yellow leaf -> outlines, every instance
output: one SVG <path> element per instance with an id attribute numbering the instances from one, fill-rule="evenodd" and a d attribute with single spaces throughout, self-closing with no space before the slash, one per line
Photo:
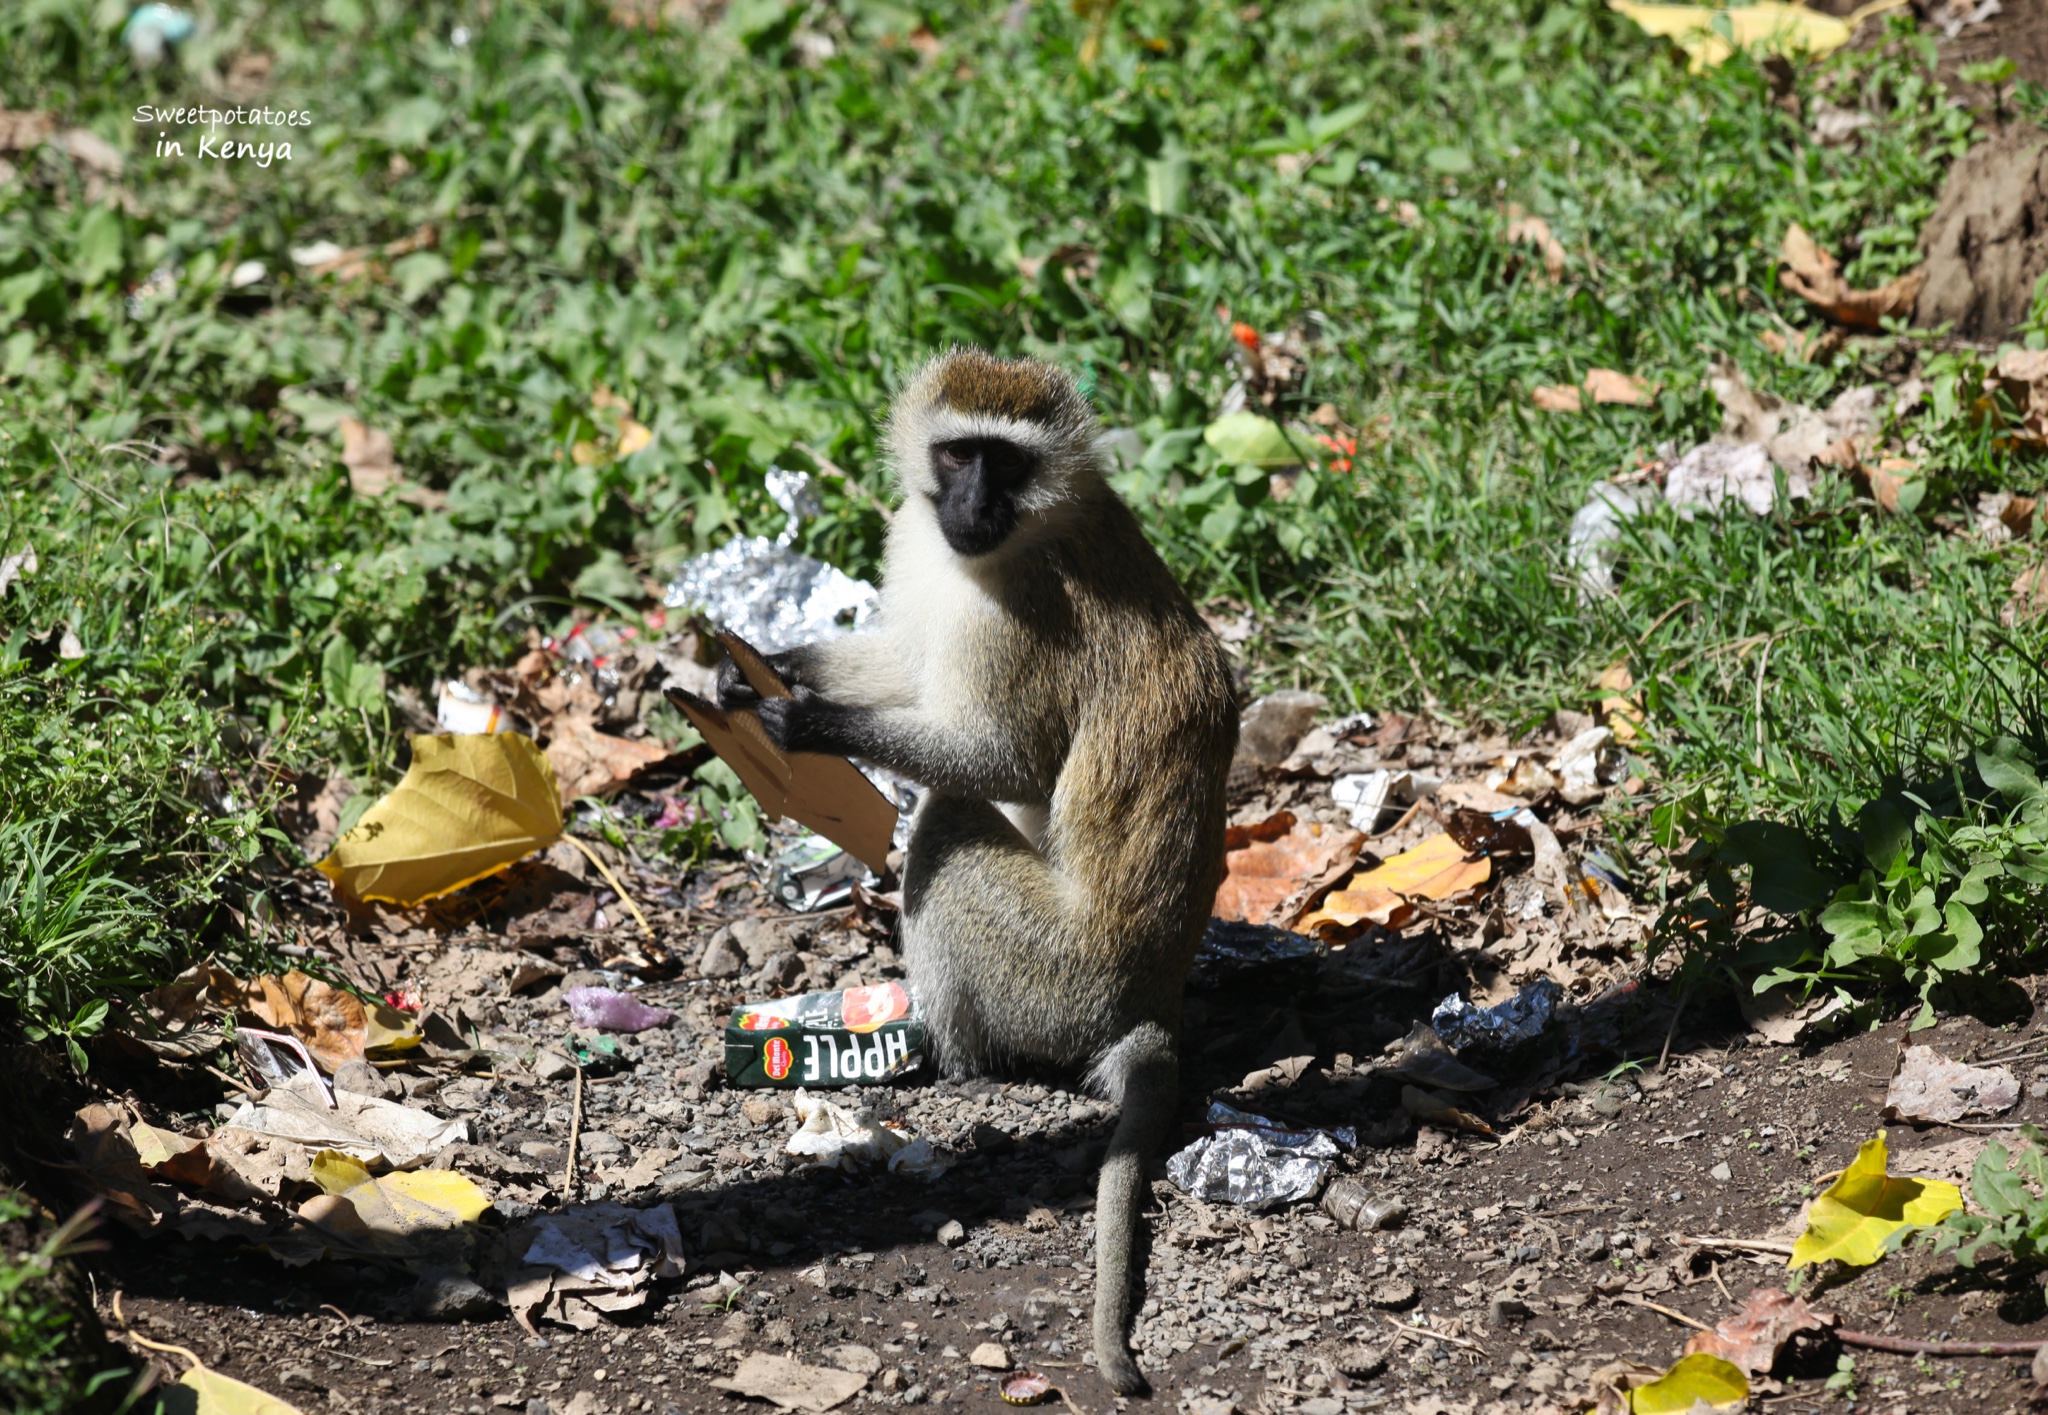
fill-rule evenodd
<path id="1" fill-rule="evenodd" d="M 1855 1160 L 1825 1193 L 1816 1198 L 1809 1212 L 1807 1230 L 1797 1239 L 1788 1266 L 1794 1268 L 1832 1259 L 1854 1266 L 1870 1265 L 1883 1255 L 1887 1238 L 1902 1228 L 1929 1226 L 1963 1207 L 1961 1192 L 1953 1183 L 1887 1175 L 1887 1142 L 1883 1132 L 1863 1144 Z"/>
<path id="2" fill-rule="evenodd" d="M 652 443 L 653 435 L 649 428 L 628 416 L 620 420 L 617 454 L 621 458 L 630 456 Z"/>
<path id="3" fill-rule="evenodd" d="M 1738 1410 L 1747 1402 L 1750 1384 L 1742 1370 L 1724 1359 L 1703 1353 L 1696 1353 L 1683 1357 L 1660 1378 L 1627 1392 L 1631 1415 L 1671 1415 L 1692 1411 L 1702 1402 L 1711 1410 Z"/>
<path id="4" fill-rule="evenodd" d="M 299 1217 L 357 1250 L 370 1250 L 405 1259 L 459 1254 L 468 1236 L 464 1230 L 490 1206 L 489 1198 L 469 1178 L 450 1170 L 426 1170 L 394 1173 L 372 1178 L 363 1164 L 335 1150 L 317 1153 L 311 1164 L 312 1176 L 323 1192 L 299 1206 Z"/>
<path id="5" fill-rule="evenodd" d="M 197 1392 L 195 1415 L 301 1415 L 298 1408 L 272 1395 L 201 1365 L 194 1365 L 183 1374 L 178 1383 Z"/>
<path id="6" fill-rule="evenodd" d="M 324 1148 L 314 1156 L 310 1165 L 312 1177 L 324 1194 L 338 1195 L 370 1180 L 371 1176 L 366 1166 L 358 1159 L 339 1151 Z"/>
<path id="7" fill-rule="evenodd" d="M 357 898 L 408 906 L 444 894 L 496 872 L 561 837 L 563 821 L 552 768 L 538 747 L 522 734 L 417 735 L 412 738 L 413 762 L 399 786 L 372 807 L 317 866 L 336 886 Z"/>
<path id="8" fill-rule="evenodd" d="M 1354 874 L 1340 890 L 1329 895 L 1318 910 L 1304 918 L 1298 927 L 1308 933 L 1325 924 L 1346 928 L 1368 920 L 1389 928 L 1399 928 L 1414 914 L 1410 899 L 1442 900 L 1488 882 L 1491 872 L 1490 860 L 1484 855 L 1468 862 L 1464 847 L 1446 832 L 1430 838 L 1374 868 Z"/>
<path id="9" fill-rule="evenodd" d="M 1610 6 L 1650 34 L 1673 39 L 1689 55 L 1694 72 L 1723 63 L 1738 49 L 1758 48 L 1768 53 L 1789 55 L 1799 51 L 1819 56 L 1845 45 L 1861 20 L 1903 4 L 1905 0 L 1875 0 L 1845 18 L 1837 18 L 1794 4 L 1766 2 L 1719 9 L 1703 5 L 1639 3 L 1635 0 L 1609 0 Z"/>

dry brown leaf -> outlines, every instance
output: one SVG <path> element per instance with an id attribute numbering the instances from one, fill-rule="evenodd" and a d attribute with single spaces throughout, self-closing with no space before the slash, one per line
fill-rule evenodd
<path id="1" fill-rule="evenodd" d="M 2026 568 L 2011 584 L 2011 597 L 2001 611 L 2000 624 L 2010 628 L 2048 613 L 2048 560 Z"/>
<path id="2" fill-rule="evenodd" d="M 1921 1044 L 1904 1048 L 1886 1094 L 1885 1115 L 1895 1121 L 1951 1123 L 1971 1115 L 1996 1115 L 2008 1110 L 2019 1101 L 2020 1087 L 2016 1076 L 2006 1067 L 1975 1067 L 1952 1060 Z"/>
<path id="3" fill-rule="evenodd" d="M 1635 740 L 1644 717 L 1644 712 L 1634 691 L 1635 685 L 1627 660 L 1623 659 L 1611 665 L 1598 676 L 1593 686 L 1604 692 L 1598 704 L 1599 717 L 1619 741 Z"/>
<path id="4" fill-rule="evenodd" d="M 630 740 L 599 731 L 589 714 L 575 713 L 556 717 L 550 725 L 551 736 L 545 751 L 553 770 L 564 806 L 583 796 L 605 796 L 624 788 L 636 774 L 656 763 L 667 760 L 671 753 L 655 739 Z"/>
<path id="5" fill-rule="evenodd" d="M 419 1044 L 419 1024 L 381 1003 L 367 1005 L 356 996 L 295 969 L 283 976 L 262 975 L 250 980 L 242 1008 L 271 1030 L 288 1033 L 303 1042 L 318 1064 L 330 1074 L 345 1062 L 366 1060 L 368 1051 L 404 1050 Z"/>
<path id="6" fill-rule="evenodd" d="M 1419 227 L 1422 221 L 1419 207 L 1412 201 L 1404 199 L 1395 202 L 1383 196 L 1375 199 L 1375 211 L 1382 214 L 1391 211 L 1400 225 L 1410 228 Z"/>
<path id="7" fill-rule="evenodd" d="M 0 109 L 0 151 L 26 151 L 40 144 L 53 134 L 56 126 L 54 116 L 47 112 L 28 110 L 12 110 Z"/>
<path id="8" fill-rule="evenodd" d="M 1596 403 L 1641 406 L 1650 402 L 1651 390 L 1646 379 L 1614 370 L 1596 368 L 1588 372 L 1583 387 Z"/>
<path id="9" fill-rule="evenodd" d="M 1898 512 L 1901 492 L 1919 469 L 1919 462 L 1912 458 L 1890 456 L 1880 459 L 1876 466 L 1856 465 L 1866 482 L 1870 493 L 1881 509 L 1890 512 Z"/>
<path id="10" fill-rule="evenodd" d="M 357 495 L 367 497 L 380 496 L 403 478 L 402 469 L 396 464 L 394 444 L 389 434 L 369 426 L 355 417 L 344 415 L 337 421 L 343 440 L 342 461 L 348 472 L 351 489 Z"/>
<path id="11" fill-rule="evenodd" d="M 71 1137 L 82 1174 L 95 1191 L 104 1196 L 114 1217 L 128 1226 L 145 1231 L 179 1212 L 180 1198 L 174 1189 L 154 1181 L 142 1161 L 126 1115 L 116 1106 L 97 1102 L 75 1112 Z"/>
<path id="12" fill-rule="evenodd" d="M 1703 1353 L 1721 1358 L 1751 1374 L 1768 1374 L 1789 1339 L 1803 1331 L 1825 1331 L 1839 1320 L 1833 1313 L 1815 1312 L 1802 1299 L 1775 1288 L 1760 1287 L 1750 1291 L 1739 1311 L 1721 1321 L 1714 1330 L 1694 1335 L 1685 1346 L 1685 1354 Z"/>
<path id="13" fill-rule="evenodd" d="M 2048 443 L 2048 350 L 2009 349 L 2000 358 L 1986 384 L 1987 391 L 1994 387 L 2002 389 L 2019 415 L 2020 423 L 2012 434 L 2016 441 L 2030 445 Z"/>
<path id="14" fill-rule="evenodd" d="M 1540 254 L 1543 269 L 1548 282 L 1554 284 L 1562 278 L 1566 261 L 1566 250 L 1555 237 L 1547 221 L 1540 217 L 1528 214 L 1518 206 L 1511 205 L 1508 209 L 1510 218 L 1505 237 L 1510 244 L 1525 244 L 1535 247 Z"/>
<path id="15" fill-rule="evenodd" d="M 1226 878 L 1218 891 L 1212 912 L 1221 919 L 1259 924 L 1280 923 L 1281 907 L 1305 890 L 1333 886 L 1354 864 L 1366 838 L 1360 831 L 1314 823 L 1300 824 L 1291 813 L 1282 811 L 1253 826 L 1232 827 L 1226 834 Z M 1289 913 L 1302 913 L 1307 903 L 1297 901 Z"/>
<path id="16" fill-rule="evenodd" d="M 1837 261 L 1795 223 L 1788 228 L 1781 253 L 1788 269 L 1781 273 L 1781 283 L 1832 321 L 1851 328 L 1873 331 L 1879 329 L 1884 318 L 1910 318 L 1919 290 L 1926 277 L 1925 266 L 1919 267 L 1875 290 L 1855 290 L 1842 279 Z"/>
<path id="17" fill-rule="evenodd" d="M 2014 495 L 2000 511 L 1999 520 L 2015 538 L 2025 538 L 2031 534 L 2038 506 L 2038 498 Z"/>
<path id="18" fill-rule="evenodd" d="M 1580 389 L 1569 385 L 1546 385 L 1536 387 L 1532 392 L 1532 403 L 1541 411 L 1556 413 L 1577 413 L 1581 411 L 1582 399 Z"/>
<path id="19" fill-rule="evenodd" d="M 1320 908 L 1299 922 L 1301 931 L 1350 930 L 1368 922 L 1397 930 L 1415 917 L 1412 899 L 1445 900 L 1486 883 L 1491 878 L 1491 861 L 1484 855 L 1468 860 L 1464 849 L 1448 832 L 1431 837 L 1415 847 L 1355 876 L 1341 889 L 1329 895 Z"/>

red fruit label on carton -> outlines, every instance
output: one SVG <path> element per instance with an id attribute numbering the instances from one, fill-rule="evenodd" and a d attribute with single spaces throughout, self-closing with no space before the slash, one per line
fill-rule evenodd
<path id="1" fill-rule="evenodd" d="M 779 1081 L 787 1076 L 793 1064 L 793 1054 L 786 1040 L 780 1037 L 769 1038 L 763 1050 L 763 1066 L 770 1078 Z"/>

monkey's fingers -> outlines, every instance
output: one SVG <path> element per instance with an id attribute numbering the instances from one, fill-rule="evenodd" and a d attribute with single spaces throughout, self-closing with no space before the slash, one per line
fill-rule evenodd
<path id="1" fill-rule="evenodd" d="M 716 681 L 716 702 L 722 710 L 750 709 L 758 707 L 762 700 L 760 694 L 749 684 L 737 665 L 730 657 L 720 664 Z"/>

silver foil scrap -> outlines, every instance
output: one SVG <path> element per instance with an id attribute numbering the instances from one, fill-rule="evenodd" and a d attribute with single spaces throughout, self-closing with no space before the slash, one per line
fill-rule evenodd
<path id="1" fill-rule="evenodd" d="M 1342 1150 L 1356 1144 L 1352 1130 L 1293 1130 L 1220 1102 L 1212 1102 L 1206 1117 L 1215 1132 L 1201 1137 L 1169 1158 L 1166 1171 L 1173 1182 L 1194 1197 L 1262 1210 L 1314 1198 L 1326 1183 Z"/>

